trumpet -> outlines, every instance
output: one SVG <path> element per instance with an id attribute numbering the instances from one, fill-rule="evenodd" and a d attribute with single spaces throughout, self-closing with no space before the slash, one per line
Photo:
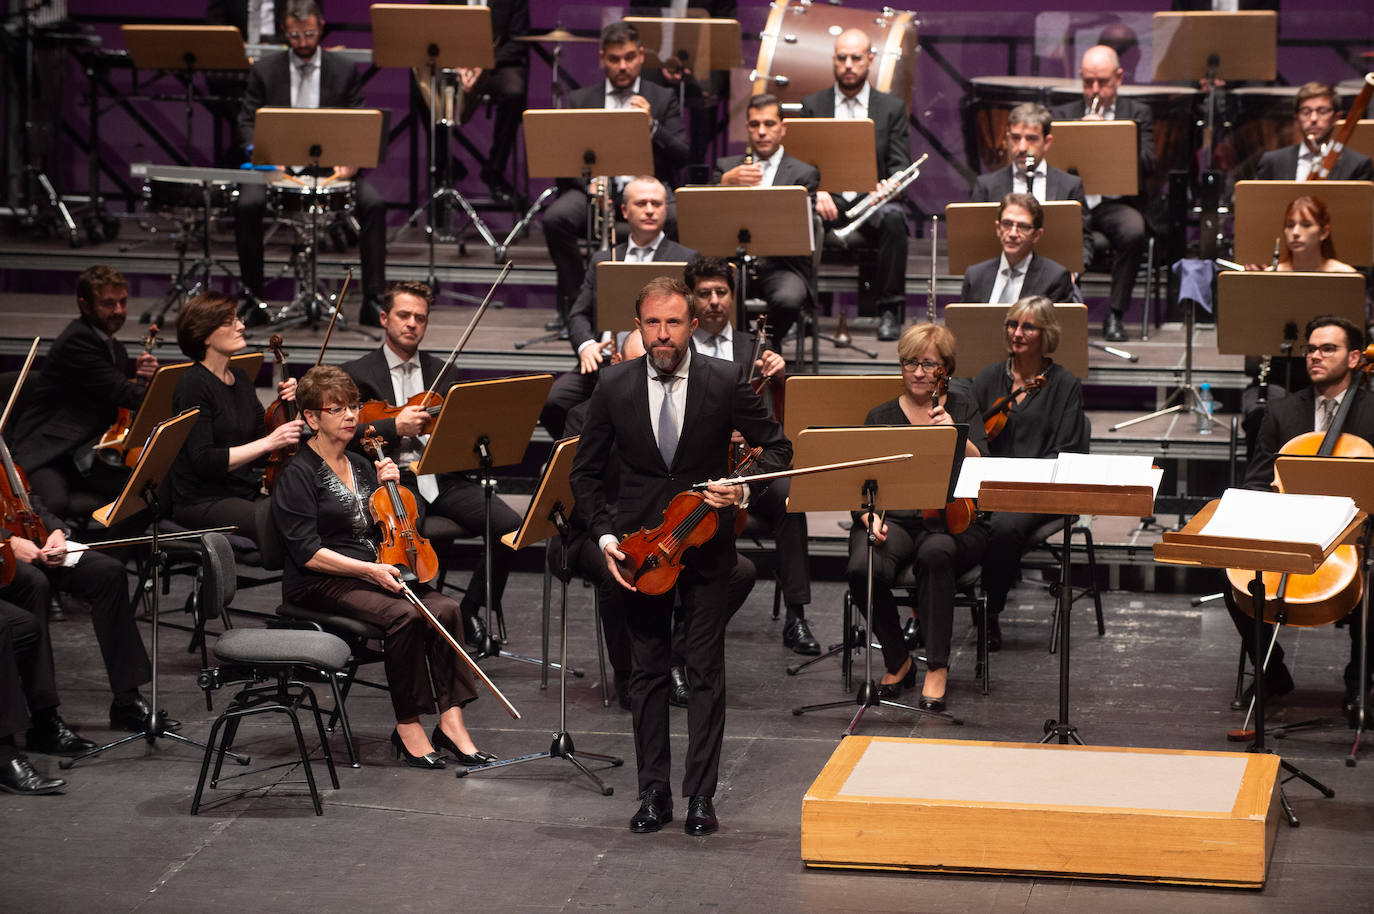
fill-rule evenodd
<path id="1" fill-rule="evenodd" d="M 850 212 L 851 222 L 834 231 L 834 236 L 842 240 L 852 233 L 884 204 L 897 196 L 919 177 L 921 164 L 928 158 L 928 154 L 922 154 L 919 158 L 900 172 L 880 183 L 879 188 L 859 199 Z"/>
<path id="2" fill-rule="evenodd" d="M 593 207 L 593 234 L 599 241 L 599 251 L 610 251 L 615 246 L 615 226 L 614 201 L 609 178 L 603 176 L 592 179 L 590 191 Z"/>
<path id="3" fill-rule="evenodd" d="M 1101 107 L 1100 94 L 1094 92 L 1088 112 L 1088 115 L 1101 115 Z"/>

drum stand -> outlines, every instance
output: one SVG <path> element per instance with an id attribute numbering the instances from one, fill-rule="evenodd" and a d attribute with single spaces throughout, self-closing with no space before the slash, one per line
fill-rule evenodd
<path id="1" fill-rule="evenodd" d="M 1121 422 L 1109 427 L 1109 431 L 1117 431 L 1135 424 L 1173 413 L 1206 416 L 1209 424 L 1219 424 L 1219 420 L 1208 412 L 1201 404 L 1200 396 L 1192 381 L 1195 327 L 1195 308 L 1189 307 L 1185 312 L 1185 359 L 1183 384 L 1174 391 L 1166 401 L 1166 406 L 1156 411 Z"/>
<path id="2" fill-rule="evenodd" d="M 150 307 L 141 314 L 139 319 L 142 324 L 155 323 L 163 327 L 169 311 L 176 313 L 189 298 L 208 290 L 211 273 L 217 268 L 232 279 L 238 280 L 238 276 L 233 269 L 213 257 L 210 246 L 210 234 L 212 219 L 211 181 L 202 181 L 201 186 L 201 203 L 197 210 L 185 212 L 175 218 L 178 228 L 175 244 L 177 255 L 177 271 L 172 285 L 159 306 Z M 200 256 L 193 262 L 187 264 L 187 253 L 198 231 L 200 238 Z"/>

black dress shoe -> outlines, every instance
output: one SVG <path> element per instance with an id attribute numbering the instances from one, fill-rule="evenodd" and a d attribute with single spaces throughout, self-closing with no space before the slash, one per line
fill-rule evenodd
<path id="1" fill-rule="evenodd" d="M 24 755 L 16 754 L 14 758 L 0 764 L 0 790 L 19 795 L 43 795 L 63 792 L 67 782 L 60 778 L 47 778 L 38 772 Z"/>
<path id="2" fill-rule="evenodd" d="M 1127 336 L 1120 312 L 1110 311 L 1103 324 L 1103 336 L 1109 342 L 1123 342 L 1127 340 Z"/>
<path id="3" fill-rule="evenodd" d="M 923 641 L 919 622 L 915 616 L 908 616 L 902 631 L 905 645 L 908 651 L 913 651 L 922 646 Z"/>
<path id="4" fill-rule="evenodd" d="M 566 321 L 560 316 L 554 316 L 556 317 L 544 323 L 544 330 L 549 331 L 561 331 L 566 330 Z"/>
<path id="5" fill-rule="evenodd" d="M 690 687 L 683 667 L 673 666 L 670 670 L 670 682 L 669 703 L 674 706 L 686 708 L 689 703 Z"/>
<path id="6" fill-rule="evenodd" d="M 691 796 L 688 802 L 688 810 L 684 823 L 684 833 L 693 836 L 704 836 L 716 832 L 719 828 L 718 820 L 714 810 L 712 798 L 707 796 Z"/>
<path id="7" fill-rule="evenodd" d="M 918 702 L 918 708 L 922 710 L 936 712 L 944 712 L 946 709 L 946 703 L 943 697 L 939 698 L 931 698 L 923 695 Z"/>
<path id="8" fill-rule="evenodd" d="M 630 831 L 640 834 L 657 832 L 666 824 L 672 821 L 672 797 L 668 792 L 650 789 L 642 794 L 640 807 L 630 821 Z"/>
<path id="9" fill-rule="evenodd" d="M 82 737 L 70 729 L 54 710 L 34 721 L 35 725 L 29 729 L 27 737 L 27 747 L 29 751 L 50 755 L 78 756 L 97 748 L 97 743 Z"/>
<path id="10" fill-rule="evenodd" d="M 462 612 L 463 620 L 464 636 L 466 644 L 478 652 L 476 659 L 486 656 L 491 644 L 487 629 L 480 615 L 475 613 Z"/>
<path id="11" fill-rule="evenodd" d="M 798 618 L 785 627 L 783 634 L 783 645 L 799 655 L 819 655 L 821 651 L 820 645 L 811 632 L 806 619 Z"/>
<path id="12" fill-rule="evenodd" d="M 109 714 L 111 728 L 137 732 L 143 731 L 148 724 L 151 708 L 146 699 L 139 693 L 133 702 L 125 703 L 112 703 Z M 160 711 L 163 731 L 178 731 L 181 727 L 181 722 L 169 717 L 165 711 Z"/>
<path id="13" fill-rule="evenodd" d="M 399 734 L 398 730 L 393 730 L 390 741 L 394 748 L 397 759 L 403 759 L 407 766 L 428 770 L 438 770 L 446 767 L 446 758 L 433 751 L 418 757 L 410 753 Z"/>
<path id="14" fill-rule="evenodd" d="M 989 652 L 995 652 L 1000 651 L 1002 644 L 1002 635 L 999 618 L 1000 614 L 996 613 L 989 613 L 987 619 L 987 628 L 988 648 Z"/>
<path id="15" fill-rule="evenodd" d="M 504 204 L 509 203 L 514 199 L 515 189 L 503 175 L 485 170 L 483 170 L 480 175 L 482 181 L 488 186 L 492 199 L 496 202 Z"/>
<path id="16" fill-rule="evenodd" d="M 437 751 L 442 750 L 450 753 L 460 765 L 469 767 L 483 765 L 498 760 L 498 756 L 478 749 L 471 754 L 462 752 L 448 735 L 444 732 L 440 726 L 436 725 L 431 735 L 431 742 Z"/>
<path id="17" fill-rule="evenodd" d="M 907 673 L 897 683 L 880 683 L 877 688 L 879 698 L 893 700 L 899 699 L 904 689 L 914 686 L 916 679 L 916 662 L 909 658 Z"/>
<path id="18" fill-rule="evenodd" d="M 880 317 L 877 330 L 877 340 L 882 341 L 896 341 L 901 335 L 901 325 L 895 313 L 891 311 L 884 311 Z"/>

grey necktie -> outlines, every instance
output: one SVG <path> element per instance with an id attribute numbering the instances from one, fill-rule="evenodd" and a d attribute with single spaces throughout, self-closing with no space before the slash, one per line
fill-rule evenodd
<path id="1" fill-rule="evenodd" d="M 312 76 L 317 66 L 314 61 L 298 66 L 299 80 L 298 93 L 294 107 L 301 108 L 319 108 L 319 101 L 317 88 L 312 81 Z"/>
<path id="2" fill-rule="evenodd" d="M 1336 400 L 1329 398 L 1322 398 L 1319 403 L 1319 407 L 1321 415 L 1317 431 L 1325 432 L 1330 428 L 1334 414 L 1336 405 Z"/>
<path id="3" fill-rule="evenodd" d="M 663 399 L 660 405 L 658 427 L 658 448 L 666 466 L 671 467 L 678 442 L 679 434 L 674 412 L 672 394 L 674 383 L 678 379 L 676 375 L 658 375 L 657 380 L 663 384 Z"/>
<path id="4" fill-rule="evenodd" d="M 712 355 L 717 358 L 724 358 L 723 352 L 724 342 L 724 337 L 720 334 L 713 334 L 710 339 L 713 348 Z"/>
<path id="5" fill-rule="evenodd" d="M 997 303 L 1002 304 L 1007 304 L 1012 303 L 1016 300 L 1013 296 L 1013 282 L 1019 274 L 1019 270 L 1015 267 L 1008 267 L 1002 272 L 1005 278 L 1005 282 L 1003 286 Z"/>

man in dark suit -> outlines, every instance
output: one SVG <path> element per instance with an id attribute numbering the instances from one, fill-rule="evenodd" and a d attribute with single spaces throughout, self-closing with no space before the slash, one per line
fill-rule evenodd
<path id="1" fill-rule="evenodd" d="M 626 590 L 633 668 L 630 686 L 641 804 L 629 825 L 635 833 L 655 832 L 672 819 L 668 709 L 672 609 L 676 590 L 686 612 L 686 663 L 691 685 L 688 713 L 688 751 L 682 790 L 689 799 L 684 828 L 689 835 L 706 835 L 719 828 L 713 805 L 724 732 L 724 630 L 728 615 L 727 580 L 735 559 L 733 516 L 743 488 L 712 484 L 701 493 L 705 503 L 720 512 L 716 536 L 688 553 L 675 587 L 656 597 L 637 591 L 619 543 L 620 536 L 643 527 L 658 527 L 671 500 L 690 486 L 726 476 L 729 445 L 735 430 L 763 450 L 756 467 L 761 471 L 780 469 L 790 463 L 792 448 L 737 365 L 692 353 L 691 336 L 697 326 L 690 294 L 679 279 L 659 278 L 645 286 L 636 301 L 636 326 L 648 350 L 646 357 L 608 367 L 592 398 L 570 479 L 578 512 L 603 552 L 608 568 Z M 613 518 L 604 491 L 604 475 L 614 464 L 621 477 Z"/>
<path id="2" fill-rule="evenodd" d="M 800 116 L 873 120 L 875 132 L 875 151 L 879 184 L 911 164 L 906 106 L 902 100 L 870 87 L 867 77 L 874 57 L 868 34 L 852 28 L 836 37 L 833 61 L 835 86 L 803 97 Z M 864 247 L 878 249 L 874 288 L 879 322 L 878 339 L 895 340 L 900 334 L 905 308 L 905 277 L 908 239 L 907 227 L 900 199 L 894 199 L 886 203 L 855 232 Z M 816 209 L 829 230 L 848 222 L 847 213 L 863 198 L 851 191 L 836 197 L 822 190 L 816 194 Z"/>
<path id="3" fill-rule="evenodd" d="M 83 491 L 107 500 L 116 496 L 129 476 L 125 467 L 111 467 L 97 459 L 93 445 L 116 420 L 120 407 L 135 411 L 143 400 L 147 382 L 157 369 L 157 358 L 146 352 L 131 360 L 124 344 L 114 338 L 127 319 L 127 282 L 121 273 L 107 266 L 96 264 L 79 275 L 76 300 L 81 314 L 67 325 L 49 349 L 40 373 L 25 386 L 26 405 L 5 438 L 12 446 L 14 459 L 28 474 L 31 489 L 58 517 L 69 517 L 72 491 Z"/>
<path id="4" fill-rule="evenodd" d="M 1030 295 L 1046 295 L 1056 302 L 1077 301 L 1077 293 L 1068 270 L 1057 262 L 1034 254 L 1033 249 L 1043 233 L 1043 211 L 1038 201 L 1030 194 L 1012 193 L 1002 197 L 994 227 L 1002 248 L 1000 257 L 973 264 L 967 269 L 962 284 L 960 301 L 1010 304 Z"/>
<path id="5" fill-rule="evenodd" d="M 692 338 L 694 351 L 735 362 L 748 377 L 767 379 L 770 405 L 778 402 L 785 379 L 785 361 L 775 350 L 763 348 L 757 361 L 753 360 L 757 342 L 754 332 L 734 329 L 735 305 L 735 272 L 732 263 L 719 257 L 698 257 L 688 265 L 683 279 L 695 298 L 699 325 Z M 810 601 L 808 538 L 806 514 L 787 512 L 786 502 L 790 489 L 790 479 L 778 479 L 747 506 L 751 517 L 757 518 L 774 539 L 778 578 L 786 611 L 782 638 L 784 645 L 801 655 L 818 655 L 821 649 L 806 621 L 805 608 Z M 776 416 L 775 406 L 769 410 Z"/>
<path id="6" fill-rule="evenodd" d="M 568 316 L 569 342 L 578 358 L 578 371 L 564 373 L 555 381 L 540 417 L 541 422 L 555 439 L 563 437 L 567 412 L 591 396 L 604 360 L 603 342 L 594 336 L 597 325 L 597 264 L 607 261 L 626 262 L 689 262 L 697 253 L 666 237 L 667 191 L 659 180 L 650 176 L 640 176 L 625 185 L 621 210 L 629 227 L 629 238 L 609 251 L 598 251 L 585 273 L 580 290 Z"/>
<path id="7" fill-rule="evenodd" d="M 64 779 L 46 777 L 37 771 L 24 753 L 18 750 L 15 737 L 20 731 L 29 730 L 27 747 L 30 752 L 63 754 L 35 739 L 34 729 L 55 724 L 73 745 L 72 756 L 96 747 L 95 743 L 82 739 L 68 728 L 58 713 L 59 700 L 47 622 L 47 606 L 22 606 L 0 598 L 0 791 L 27 796 L 60 793 L 65 786 Z M 83 744 L 77 750 L 75 740 Z"/>
<path id="8" fill-rule="evenodd" d="M 452 370 L 440 377 L 445 362 L 437 357 L 420 351 L 433 301 L 433 291 L 423 283 L 406 281 L 393 284 L 385 293 L 379 320 L 386 336 L 382 346 L 342 366 L 358 386 L 361 400 L 381 400 L 393 405 L 404 405 L 415 395 L 431 388 L 442 394 L 457 379 Z M 485 530 L 485 495 L 481 485 L 461 472 L 417 478 L 408 466 L 421 455 L 431 417 L 420 406 L 405 406 L 395 418 L 370 423 L 392 448 L 389 452 L 403 469 L 402 481 L 424 501 L 424 512 L 448 518 L 472 535 Z M 502 499 L 492 498 L 493 533 L 498 542 L 486 546 L 492 550 L 492 587 L 494 610 L 499 617 L 503 593 L 514 552 L 498 539 L 519 526 L 520 518 Z M 491 649 L 486 628 L 477 614 L 485 602 L 485 557 L 480 557 L 461 603 L 466 641 L 483 652 Z M 359 423 L 359 434 L 365 433 L 368 426 Z"/>
<path id="9" fill-rule="evenodd" d="M 1267 413 L 1262 422 L 1253 459 L 1248 463 L 1242 487 L 1257 490 L 1269 490 L 1274 482 L 1274 461 L 1282 445 L 1301 434 L 1329 429 L 1339 410 L 1347 411 L 1340 431 L 1374 443 L 1374 397 L 1359 382 L 1363 377 L 1357 370 L 1364 344 L 1363 330 L 1346 319 L 1328 315 L 1315 318 L 1306 327 L 1305 360 L 1311 386 L 1269 402 Z M 1359 685 L 1360 614 L 1358 608 L 1349 615 L 1350 659 L 1344 673 L 1345 689 L 1343 708 L 1348 715 L 1354 711 Z M 1291 692 L 1295 685 L 1284 660 L 1282 645 L 1275 643 L 1264 674 L 1266 696 L 1278 697 Z M 1226 588 L 1226 604 L 1253 662 L 1253 637 L 1250 617 L 1239 610 Z M 1272 632 L 1267 625 L 1262 639 L 1268 645 Z"/>
<path id="10" fill-rule="evenodd" d="M 637 29 L 625 22 L 614 22 L 602 30 L 600 60 L 605 78 L 601 82 L 578 89 L 568 95 L 570 108 L 609 109 L 634 108 L 650 114 L 654 174 L 669 192 L 665 227 L 670 235 L 677 235 L 670 189 L 676 186 L 677 170 L 688 162 L 689 153 L 677 92 L 641 79 L 644 51 Z M 581 180 L 559 180 L 560 195 L 544 210 L 543 224 L 546 243 L 557 273 L 557 325 L 565 324 L 584 275 L 584 262 L 577 243 L 585 234 L 589 196 Z M 620 201 L 623 189 L 618 178 L 610 178 L 611 190 Z"/>
<path id="11" fill-rule="evenodd" d="M 749 154 L 723 157 L 716 161 L 712 183 L 723 186 L 744 187 L 768 187 L 792 185 L 805 187 L 814 201 L 819 183 L 819 171 L 813 166 L 787 155 L 783 145 L 786 129 L 779 99 L 772 94 L 758 94 L 750 99 L 746 110 Z M 781 348 L 781 342 L 810 298 L 813 267 L 810 253 L 800 256 L 760 258 L 753 262 L 749 287 L 768 303 L 768 332 L 773 349 Z"/>
<path id="12" fill-rule="evenodd" d="M 261 107 L 334 108 L 361 108 L 364 104 L 360 80 L 354 64 L 319 47 L 324 23 L 314 0 L 290 0 L 285 9 L 286 36 L 291 50 L 263 58 L 252 67 L 239 116 L 239 140 L 248 152 L 252 154 L 256 111 Z M 359 322 L 369 325 L 377 320 L 380 298 L 385 289 L 386 229 L 385 201 L 370 184 L 358 177 L 358 168 L 339 166 L 329 169 L 306 169 L 306 175 L 354 182 L 355 213 L 360 227 L 359 240 L 363 298 Z M 251 306 L 245 315 L 246 322 L 260 321 L 266 317 L 266 307 L 261 301 L 264 280 L 262 219 L 266 211 L 266 189 L 260 185 L 241 185 L 235 208 L 235 235 L 242 280 Z"/>
<path id="13" fill-rule="evenodd" d="M 1054 140 L 1051 132 L 1052 114 L 1043 105 L 1028 102 L 1016 106 L 1009 114 L 1004 141 L 1010 161 L 1009 166 L 978 177 L 971 195 L 972 202 L 999 202 L 1009 193 L 1030 193 L 1041 203 L 1053 201 L 1078 201 L 1083 217 L 1084 263 L 1091 261 L 1092 249 L 1088 211 L 1081 179 L 1048 164 L 1044 157 Z"/>
<path id="14" fill-rule="evenodd" d="M 1306 180 L 1311 172 L 1319 167 L 1324 157 L 1323 147 L 1329 143 L 1337 121 L 1342 114 L 1338 107 L 1338 97 L 1335 87 L 1325 82 L 1307 82 L 1299 88 L 1295 98 L 1295 129 L 1302 142 L 1264 153 L 1257 167 L 1256 178 L 1263 180 Z M 1344 148 L 1328 176 L 1329 180 L 1374 180 L 1374 165 L 1368 157 L 1352 149 Z"/>
<path id="15" fill-rule="evenodd" d="M 1111 251 L 1110 310 L 1103 323 L 1103 334 L 1108 341 L 1118 342 L 1127 340 L 1123 316 L 1130 304 L 1136 278 L 1148 241 L 1144 212 L 1146 199 L 1145 180 L 1155 169 L 1152 113 L 1146 104 L 1118 95 L 1123 73 L 1116 52 L 1106 45 L 1096 45 L 1085 52 L 1079 67 L 1084 90 L 1082 100 L 1054 107 L 1053 114 L 1055 120 L 1134 120 L 1137 125 L 1138 194 L 1130 198 L 1088 195 L 1089 223 L 1094 234 L 1100 234 L 1105 244 L 1094 241 L 1094 249 Z"/>

